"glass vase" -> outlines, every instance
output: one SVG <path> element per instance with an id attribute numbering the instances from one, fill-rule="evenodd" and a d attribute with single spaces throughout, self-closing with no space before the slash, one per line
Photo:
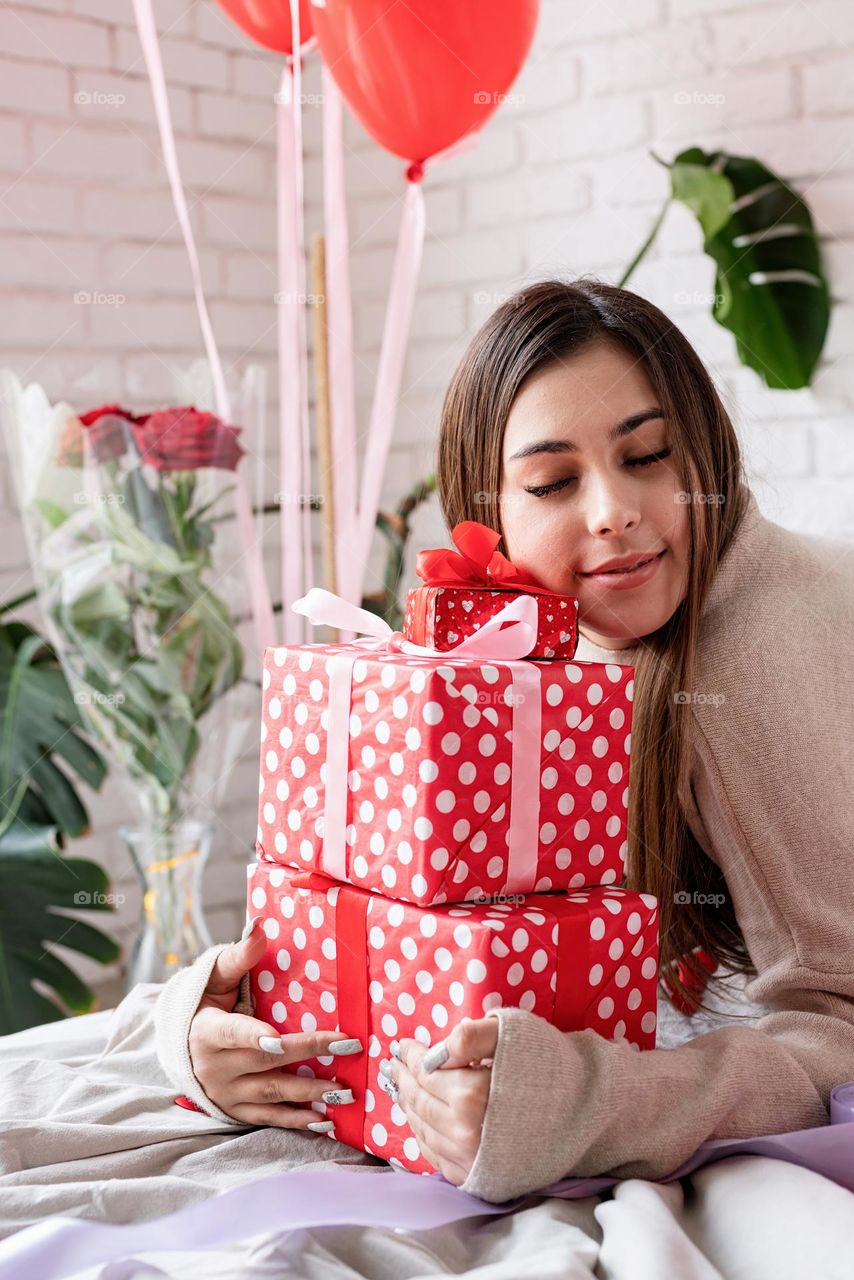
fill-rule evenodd
<path id="1" fill-rule="evenodd" d="M 214 830 L 213 820 L 181 819 L 167 826 L 121 827 L 118 832 L 127 846 L 141 882 L 143 893 L 143 909 L 139 932 L 128 966 L 125 991 L 129 991 L 139 982 L 163 983 L 212 944 L 201 906 L 201 886 L 203 870 L 209 854 Z"/>

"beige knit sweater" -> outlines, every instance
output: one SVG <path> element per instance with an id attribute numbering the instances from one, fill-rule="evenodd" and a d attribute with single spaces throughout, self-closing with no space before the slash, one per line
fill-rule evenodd
<path id="1" fill-rule="evenodd" d="M 854 1078 L 854 545 L 795 534 L 763 517 L 752 494 L 744 521 L 724 556 L 704 607 L 695 689 L 724 698 L 692 702 L 693 756 L 689 821 L 698 843 L 723 870 L 740 926 L 758 975 L 745 985 L 746 996 L 772 1010 L 751 1026 L 724 1025 L 677 1047 L 637 1052 L 624 1042 L 608 1042 L 590 1030 L 562 1034 L 542 1019 L 517 1009 L 495 1009 L 501 1027 L 481 1145 L 463 1189 L 496 1202 L 566 1176 L 660 1177 L 674 1170 L 707 1138 L 754 1136 L 826 1124 L 829 1092 L 836 1083 Z M 631 664 L 640 650 L 606 651 L 581 638 L 578 658 Z"/>
<path id="2" fill-rule="evenodd" d="M 689 822 L 700 845 L 724 872 L 738 921 L 759 976 L 746 984 L 746 996 L 769 1010 L 752 1025 L 724 1025 L 676 1047 L 639 1052 L 625 1042 L 609 1042 L 591 1030 L 563 1034 L 537 1015 L 513 1008 L 496 1009 L 500 1030 L 479 1154 L 462 1188 L 495 1203 L 544 1186 L 564 1176 L 660 1177 L 674 1170 L 707 1138 L 753 1136 L 824 1124 L 831 1087 L 854 1076 L 854 545 L 794 534 L 763 517 L 752 495 L 744 521 L 724 557 L 703 611 L 696 691 L 720 696 L 692 703 L 693 753 Z M 167 983 L 158 1003 L 160 1056 L 174 1084 L 216 1115 L 192 1073 L 186 1046 L 189 1021 L 214 957 L 208 954 Z M 602 650 L 581 637 L 580 659 L 631 663 L 638 650 Z"/>

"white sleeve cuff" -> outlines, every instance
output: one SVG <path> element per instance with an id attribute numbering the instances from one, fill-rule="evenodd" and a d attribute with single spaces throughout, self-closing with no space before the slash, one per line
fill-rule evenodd
<path id="1" fill-rule="evenodd" d="M 189 1048 L 190 1026 L 206 987 L 216 960 L 222 951 L 231 944 L 215 944 L 204 952 L 191 964 L 176 972 L 164 985 L 156 1002 L 153 1015 L 156 1050 L 163 1071 L 178 1093 L 184 1095 L 210 1116 L 228 1124 L 246 1126 L 223 1111 L 208 1097 L 193 1071 Z M 241 1000 L 243 997 L 243 981 L 248 985 L 248 974 L 241 983 Z M 237 1005 L 235 1012 L 247 1011 Z"/>

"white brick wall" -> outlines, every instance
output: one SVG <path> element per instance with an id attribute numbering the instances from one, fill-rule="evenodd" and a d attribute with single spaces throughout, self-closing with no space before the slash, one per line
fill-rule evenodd
<path id="1" fill-rule="evenodd" d="M 854 379 L 854 158 L 850 86 L 854 48 L 854 8 L 839 0 L 609 0 L 587 7 L 542 0 L 542 16 L 530 62 L 476 149 L 430 171 L 426 180 L 427 240 L 399 421 L 382 495 L 391 504 L 430 467 L 439 407 L 446 382 L 470 335 L 499 299 L 524 282 L 552 273 L 596 272 L 616 281 L 642 240 L 666 192 L 665 174 L 648 152 L 668 158 L 690 143 L 755 155 L 779 170 L 807 195 L 815 215 L 837 302 L 824 367 L 811 390 L 773 394 L 735 360 L 732 337 L 712 322 L 703 300 L 714 280 L 696 224 L 684 209 L 672 209 L 657 247 L 630 282 L 675 318 L 707 360 L 738 422 L 762 509 L 785 525 L 809 531 L 854 534 Z M 0 12 L 0 326 L 4 364 L 82 407 L 106 395 L 145 401 L 169 395 L 171 365 L 184 366 L 202 353 L 189 273 L 165 178 L 144 65 L 129 0 L 14 0 Z M 279 84 L 280 60 L 245 41 L 211 0 L 158 1 L 156 6 L 179 148 L 214 324 L 228 363 L 262 362 L 275 391 L 275 161 L 272 98 Z M 346 131 L 360 425 L 367 423 L 403 190 L 403 163 L 378 149 L 350 119 Z M 237 936 L 242 912 L 242 868 L 254 834 L 255 745 L 246 751 L 219 809 L 220 827 L 206 883 L 206 903 L 216 937 Z M 114 783 L 91 801 L 94 834 L 73 848 L 108 867 L 126 900 L 115 934 L 128 944 L 140 904 L 130 865 L 117 843 L 116 827 L 126 816 L 121 791 Z M 26 588 L 29 572 L 6 466 L 0 469 L 0 596 Z M 320 113 L 305 108 L 307 229 L 321 229 Z M 443 540 L 442 522 L 434 505 L 415 519 L 415 542 Z M 74 304 L 80 290 L 125 295 L 120 308 Z M 272 414 L 267 434 L 267 493 L 277 489 Z M 305 73 L 305 93 L 320 92 L 318 59 L 310 58 Z M 378 542 L 371 571 L 383 567 Z"/>

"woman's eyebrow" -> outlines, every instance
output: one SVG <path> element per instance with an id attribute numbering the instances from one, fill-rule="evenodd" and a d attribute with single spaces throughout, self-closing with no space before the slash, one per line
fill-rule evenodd
<path id="1" fill-rule="evenodd" d="M 526 458 L 539 453 L 551 454 L 577 452 L 579 448 L 575 443 L 559 438 L 541 440 L 525 446 L 512 455 L 508 461 Z M 653 407 L 635 413 L 611 427 L 608 433 L 609 442 L 623 437 L 648 420 L 666 417 L 661 409 Z"/>

